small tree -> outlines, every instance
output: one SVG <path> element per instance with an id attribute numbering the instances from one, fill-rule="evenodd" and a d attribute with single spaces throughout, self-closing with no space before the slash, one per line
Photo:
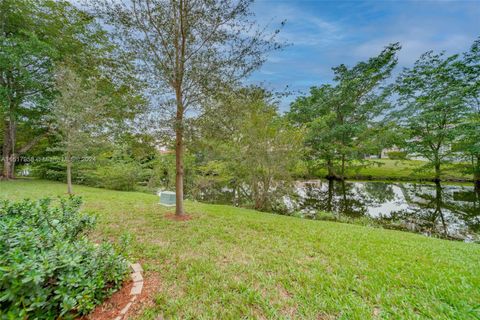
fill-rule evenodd
<path id="1" fill-rule="evenodd" d="M 294 123 L 299 124 L 306 125 L 308 129 L 305 136 L 305 144 L 308 150 L 307 156 L 315 168 L 321 165 L 325 165 L 327 169 L 327 178 L 332 179 L 336 176 L 335 164 L 336 154 L 336 145 L 332 142 L 335 138 L 335 134 L 332 129 L 335 124 L 336 118 L 333 113 L 327 114 L 326 109 L 331 107 L 331 102 L 333 101 L 335 93 L 335 88 L 330 85 L 321 85 L 323 86 L 311 88 L 309 97 L 301 97 L 292 103 L 291 107 L 291 111 L 287 114 L 287 118 Z"/>
<path id="2" fill-rule="evenodd" d="M 472 164 L 472 172 L 475 185 L 480 191 L 480 38 L 473 43 L 473 44 L 468 52 L 464 53 L 462 59 L 456 64 L 461 74 L 465 98 L 465 103 L 467 111 L 467 115 L 458 128 L 459 135 L 461 138 L 457 145 L 458 149 L 468 157 Z"/>
<path id="3" fill-rule="evenodd" d="M 242 89 L 227 96 L 219 97 L 196 122 L 197 131 L 192 134 L 197 147 L 197 157 L 207 163 L 206 167 L 217 173 L 217 180 L 227 180 L 231 181 L 228 186 L 233 188 L 237 194 L 247 198 L 252 204 L 255 209 L 268 211 L 275 210 L 283 210 L 275 207 L 280 204 L 279 197 L 284 195 L 283 190 L 290 185 L 293 170 L 299 159 L 302 151 L 301 143 L 303 131 L 294 127 L 278 114 L 278 109 L 271 94 L 259 88 L 254 87 Z"/>
<path id="4" fill-rule="evenodd" d="M 441 165 L 449 160 L 453 154 L 452 145 L 457 137 L 457 128 L 461 122 L 466 110 L 462 85 L 455 67 L 458 56 L 445 57 L 444 53 L 436 54 L 430 51 L 421 56 L 416 62 L 413 68 L 404 70 L 397 80 L 396 85 L 397 92 L 399 96 L 398 100 L 400 111 L 396 113 L 400 124 L 404 128 L 407 139 L 405 146 L 407 151 L 415 155 L 425 157 L 435 169 L 435 180 L 439 182 L 441 175 Z"/>
<path id="5" fill-rule="evenodd" d="M 91 2 L 107 23 L 114 25 L 124 43 L 135 55 L 143 73 L 149 77 L 152 87 L 162 92 L 173 99 L 175 107 L 172 124 L 175 134 L 176 170 L 176 215 L 184 214 L 183 199 L 185 117 L 187 112 L 200 107 L 205 99 L 225 87 L 236 83 L 261 65 L 265 59 L 265 53 L 279 47 L 272 36 L 266 39 L 264 29 L 258 29 L 255 22 L 251 21 L 250 0 L 240 0 L 236 1 L 218 0 L 209 1 L 203 0 L 133 0 L 129 1 L 104 0 Z M 165 110 L 164 105 L 158 105 L 157 111 Z"/>
<path id="6" fill-rule="evenodd" d="M 72 167 L 74 158 L 85 156 L 88 149 L 94 142 L 102 134 L 102 130 L 106 129 L 103 122 L 106 119 L 105 114 L 105 107 L 107 104 L 107 99 L 99 95 L 94 81 L 89 81 L 81 78 L 73 71 L 66 67 L 62 67 L 57 70 L 55 86 L 59 94 L 53 105 L 53 119 L 56 126 L 56 134 L 59 141 L 57 145 L 54 149 L 59 150 L 63 153 L 66 167 L 67 183 L 67 188 L 68 194 L 72 194 Z"/>
<path id="7" fill-rule="evenodd" d="M 281 189 L 281 184 L 289 181 L 293 167 L 301 154 L 301 144 L 302 136 L 301 131 L 291 127 L 286 120 L 280 117 L 275 106 L 267 103 L 263 98 L 258 96 L 245 105 L 246 113 L 235 136 L 236 140 L 231 151 L 231 166 L 235 168 L 235 173 L 241 177 L 240 182 L 248 183 L 255 209 L 262 210 L 272 210 L 277 200 L 276 189 Z"/>

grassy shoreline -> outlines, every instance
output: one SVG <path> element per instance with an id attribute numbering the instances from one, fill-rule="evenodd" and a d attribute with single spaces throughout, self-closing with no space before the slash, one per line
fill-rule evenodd
<path id="1" fill-rule="evenodd" d="M 421 169 L 427 162 L 416 160 L 401 160 L 379 159 L 367 160 L 368 166 L 356 169 L 350 169 L 346 171 L 347 180 L 364 180 L 368 181 L 372 180 L 397 181 L 433 181 L 433 169 L 429 168 Z M 473 177 L 464 171 L 465 164 L 453 164 L 442 167 L 442 171 L 441 180 L 447 182 L 473 182 Z M 327 175 L 327 170 L 322 168 L 314 172 L 312 178 L 321 178 Z"/>
<path id="2" fill-rule="evenodd" d="M 133 234 L 134 260 L 141 260 L 147 273 L 155 271 L 160 277 L 160 286 L 152 293 L 153 303 L 136 319 L 177 318 L 204 318 L 228 319 L 251 318 L 282 319 L 477 319 L 480 315 L 480 258 L 480 245 L 434 239 L 410 233 L 332 222 L 307 220 L 221 205 L 212 205 L 187 201 L 185 207 L 194 219 L 183 222 L 171 221 L 163 216 L 172 209 L 158 206 L 158 196 L 137 192 L 122 192 L 75 185 L 75 192 L 85 198 L 84 210 L 98 216 L 98 228 L 94 237 L 118 238 L 124 231 Z M 66 189 L 65 184 L 38 180 L 20 180 L 0 183 L 0 199 L 14 199 L 64 196 Z"/>

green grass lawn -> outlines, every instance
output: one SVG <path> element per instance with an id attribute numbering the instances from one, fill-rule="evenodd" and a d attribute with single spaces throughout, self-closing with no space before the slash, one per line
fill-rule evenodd
<path id="1" fill-rule="evenodd" d="M 112 191 L 75 185 L 75 191 L 85 199 L 84 210 L 99 215 L 98 234 L 113 239 L 125 232 L 135 233 L 133 260 L 141 260 L 147 272 L 158 272 L 160 283 L 154 295 L 154 303 L 138 316 L 139 319 L 159 319 L 160 314 L 167 319 L 376 319 L 480 319 L 480 245 L 435 239 L 404 232 L 330 222 L 305 220 L 226 206 L 186 202 L 186 208 L 193 217 L 191 221 L 179 222 L 166 219 L 164 215 L 169 209 L 159 206 L 157 196 L 141 193 Z M 17 199 L 64 195 L 66 188 L 64 184 L 44 181 L 20 180 L 11 182 L 0 182 L 0 199 Z"/>
<path id="2" fill-rule="evenodd" d="M 347 170 L 347 177 L 353 179 L 395 180 L 432 180 L 434 176 L 434 172 L 433 168 L 418 170 L 416 170 L 425 165 L 425 161 L 413 160 L 401 160 L 379 159 L 367 160 L 367 164 L 371 164 L 369 166 L 361 168 L 357 170 Z M 442 180 L 449 181 L 472 181 L 472 176 L 462 171 L 464 165 L 460 164 L 451 164 L 442 166 Z M 320 169 L 315 174 L 319 176 L 325 176 L 327 173 L 326 169 Z"/>

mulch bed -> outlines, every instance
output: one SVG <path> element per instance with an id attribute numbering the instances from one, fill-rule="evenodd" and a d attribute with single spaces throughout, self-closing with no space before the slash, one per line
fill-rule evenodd
<path id="1" fill-rule="evenodd" d="M 155 303 L 154 299 L 156 294 L 160 289 L 160 278 L 157 273 L 151 272 L 144 276 L 144 286 L 141 294 L 137 298 L 123 319 L 127 319 L 132 316 L 141 313 L 141 311 L 148 307 L 153 306 Z"/>
<path id="2" fill-rule="evenodd" d="M 179 216 L 174 213 L 166 213 L 165 216 L 166 219 L 177 221 L 188 221 L 192 219 L 194 218 L 192 216 L 188 214 L 184 214 L 180 216 Z"/>
<path id="3" fill-rule="evenodd" d="M 119 291 L 115 292 L 112 296 L 99 305 L 90 313 L 77 319 L 78 320 L 113 320 L 120 312 L 130 301 L 131 297 L 130 292 L 133 285 L 133 280 L 128 280 Z"/>
<path id="4" fill-rule="evenodd" d="M 120 312 L 130 301 L 132 297 L 130 294 L 133 284 L 133 280 L 128 280 L 119 291 L 116 292 L 109 298 L 87 315 L 77 318 L 77 320 L 113 320 L 118 316 Z M 146 307 L 154 304 L 155 293 L 160 289 L 160 279 L 157 273 L 149 272 L 148 275 L 144 275 L 144 286 L 141 294 L 137 296 L 131 307 L 122 319 L 127 319 L 132 316 L 139 313 Z"/>

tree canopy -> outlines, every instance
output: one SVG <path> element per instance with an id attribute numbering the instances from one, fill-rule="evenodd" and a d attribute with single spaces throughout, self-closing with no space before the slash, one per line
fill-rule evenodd
<path id="1" fill-rule="evenodd" d="M 155 109 L 169 112 L 166 106 L 175 105 L 171 124 L 176 136 L 175 148 L 176 152 L 176 215 L 184 214 L 183 204 L 184 148 L 185 115 L 189 110 L 202 107 L 203 103 L 216 92 L 235 85 L 263 63 L 267 52 L 279 48 L 279 44 L 274 39 L 276 32 L 269 36 L 251 17 L 250 0 L 227 1 L 226 0 L 204 1 L 181 0 L 177 1 L 155 0 L 136 0 L 118 3 L 112 0 L 92 1 L 94 8 L 106 22 L 114 26 L 124 46 L 134 54 L 138 60 L 138 69 L 145 76 L 154 91 L 166 94 L 166 99 L 172 99 L 172 104 L 155 105 Z"/>
<path id="2" fill-rule="evenodd" d="M 316 160 L 327 166 L 329 177 L 344 177 L 346 163 L 356 159 L 362 159 L 364 154 L 367 150 L 367 141 L 371 140 L 370 134 L 376 118 L 391 106 L 386 99 L 390 92 L 381 86 L 390 75 L 397 62 L 396 55 L 401 46 L 397 43 L 388 46 L 377 56 L 357 64 L 351 68 L 341 65 L 333 68 L 335 85 L 325 85 L 311 89 L 310 96 L 298 98 L 291 106 L 288 116 L 292 121 L 298 124 L 305 124 L 309 129 L 307 134 L 306 143 L 311 151 L 310 155 Z"/>

